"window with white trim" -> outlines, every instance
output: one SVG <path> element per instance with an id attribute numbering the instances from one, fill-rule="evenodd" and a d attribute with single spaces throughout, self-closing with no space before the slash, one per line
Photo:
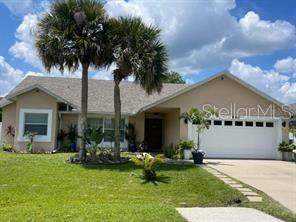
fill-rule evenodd
<path id="1" fill-rule="evenodd" d="M 19 118 L 19 126 L 18 141 L 23 142 L 28 141 L 28 137 L 27 139 L 26 134 L 28 132 L 35 133 L 34 141 L 39 142 L 51 142 L 52 119 L 52 110 L 50 109 L 20 109 Z"/>
<path id="2" fill-rule="evenodd" d="M 34 133 L 37 135 L 47 136 L 48 120 L 48 114 L 46 113 L 25 113 L 24 131 L 24 135 L 28 132 Z"/>

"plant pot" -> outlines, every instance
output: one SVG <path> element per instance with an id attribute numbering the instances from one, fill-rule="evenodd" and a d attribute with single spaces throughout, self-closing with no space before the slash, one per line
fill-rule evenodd
<path id="1" fill-rule="evenodd" d="M 136 152 L 137 150 L 136 145 L 134 144 L 129 144 L 129 151 L 132 152 Z"/>
<path id="2" fill-rule="evenodd" d="M 76 143 L 71 143 L 70 145 L 70 149 L 72 152 L 76 152 L 77 151 L 77 147 Z"/>
<path id="3" fill-rule="evenodd" d="M 203 160 L 205 153 L 201 151 L 192 151 L 192 155 L 194 163 L 195 164 L 203 164 Z"/>
<path id="4" fill-rule="evenodd" d="M 184 160 L 190 160 L 192 157 L 191 150 L 189 150 L 185 149 L 184 151 L 183 149 L 184 155 Z"/>
<path id="5" fill-rule="evenodd" d="M 287 161 L 292 161 L 293 157 L 293 153 L 291 152 L 282 152 L 282 160 Z"/>

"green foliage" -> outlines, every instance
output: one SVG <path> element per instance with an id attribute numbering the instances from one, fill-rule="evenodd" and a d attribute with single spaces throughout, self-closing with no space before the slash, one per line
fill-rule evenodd
<path id="1" fill-rule="evenodd" d="M 13 146 L 10 144 L 4 143 L 1 148 L 2 150 L 8 152 L 12 152 L 13 150 Z"/>
<path id="2" fill-rule="evenodd" d="M 49 71 L 54 67 L 62 71 L 66 68 L 72 71 L 74 71 L 78 69 L 80 63 L 84 63 L 89 64 L 95 67 L 102 67 L 107 66 L 110 64 L 107 60 L 106 62 L 107 56 L 103 55 L 106 50 L 104 50 L 106 42 L 105 28 L 106 20 L 105 11 L 101 2 L 94 0 L 59 0 L 53 2 L 47 12 L 42 17 L 38 24 L 35 44 L 44 66 Z"/>
<path id="3" fill-rule="evenodd" d="M 146 153 L 144 154 L 139 155 L 136 157 L 134 157 L 130 160 L 133 162 L 137 165 L 143 167 L 143 176 L 145 180 L 150 181 L 155 181 L 157 178 L 156 172 L 156 168 L 161 164 L 163 163 L 163 160 L 159 157 L 161 156 L 157 155 L 154 157 L 148 153 Z"/>
<path id="4" fill-rule="evenodd" d="M 186 83 L 184 79 L 182 77 L 180 73 L 174 71 L 170 71 L 166 73 L 166 77 L 163 82 L 165 83 L 169 83 L 184 84 Z"/>
<path id="5" fill-rule="evenodd" d="M 87 127 L 84 134 L 85 139 L 84 140 L 87 144 L 87 153 L 88 151 L 90 155 L 92 160 L 95 161 L 96 161 L 97 156 L 97 152 L 99 148 L 99 145 L 102 141 L 104 137 L 104 135 L 102 127 Z"/>
<path id="6" fill-rule="evenodd" d="M 178 146 L 173 146 L 175 145 L 171 144 L 167 146 L 164 146 L 163 152 L 164 152 L 165 157 L 173 159 L 181 159 L 182 157 L 182 155 L 181 154 Z"/>
<path id="7" fill-rule="evenodd" d="M 29 153 L 32 153 L 33 152 L 33 148 L 34 138 L 37 134 L 36 132 L 31 132 L 27 131 L 26 133 L 25 131 L 25 137 L 29 139 L 29 140 L 26 145 L 26 148 Z"/>
<path id="8" fill-rule="evenodd" d="M 292 152 L 295 148 L 296 150 L 296 145 L 291 143 L 291 144 L 288 143 L 284 141 L 283 142 L 279 144 L 279 146 L 278 150 L 282 152 Z"/>
<path id="9" fill-rule="evenodd" d="M 71 144 L 76 144 L 78 136 L 77 127 L 76 125 L 72 125 L 72 124 L 68 126 L 68 131 L 67 136 L 70 141 Z"/>
<path id="10" fill-rule="evenodd" d="M 126 139 L 129 143 L 130 144 L 136 144 L 136 133 L 135 128 L 133 124 L 129 123 L 130 124 L 126 125 L 125 137 Z"/>
<path id="11" fill-rule="evenodd" d="M 183 140 L 179 143 L 179 147 L 181 151 L 188 150 L 192 150 L 194 147 L 194 141 L 192 140 Z"/>
<path id="12" fill-rule="evenodd" d="M 204 130 L 209 128 L 209 123 L 208 121 L 209 119 L 218 115 L 216 111 L 212 109 L 205 110 L 201 110 L 194 108 L 193 108 L 188 112 L 182 113 L 180 117 L 180 119 L 184 119 L 184 121 L 187 125 L 188 122 L 191 122 L 192 124 L 197 126 L 197 136 L 198 134 L 197 143 L 197 150 L 200 149 L 200 132 L 201 134 Z"/>

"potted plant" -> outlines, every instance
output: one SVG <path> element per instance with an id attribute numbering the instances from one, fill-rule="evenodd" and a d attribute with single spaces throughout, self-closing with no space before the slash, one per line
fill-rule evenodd
<path id="1" fill-rule="evenodd" d="M 190 122 L 197 127 L 196 132 L 197 130 L 197 144 L 196 149 L 192 151 L 192 156 L 195 164 L 202 164 L 205 153 L 201 150 L 200 151 L 200 146 L 201 142 L 200 139 L 200 135 L 204 130 L 209 128 L 209 119 L 214 116 L 217 116 L 217 114 L 214 110 L 210 109 L 206 110 L 201 110 L 194 108 L 193 108 L 188 112 L 182 113 L 180 117 L 180 119 L 184 119 L 184 121 L 186 124 Z"/>
<path id="2" fill-rule="evenodd" d="M 183 159 L 187 160 L 191 159 L 192 155 L 191 156 L 192 152 L 193 148 L 194 150 L 194 141 L 192 140 L 184 140 L 179 143 L 179 149 L 181 156 L 182 158 L 183 156 Z"/>
<path id="3" fill-rule="evenodd" d="M 132 152 L 136 152 L 137 151 L 136 144 L 136 133 L 134 125 L 129 123 L 129 124 L 125 126 L 126 127 L 125 136 L 125 137 L 128 142 L 128 150 Z"/>
<path id="4" fill-rule="evenodd" d="M 67 135 L 70 142 L 70 147 L 71 151 L 76 152 L 77 148 L 77 144 L 76 146 L 78 135 L 77 130 L 77 126 L 75 125 L 70 124 L 72 125 L 68 126 L 68 129 L 69 131 Z"/>
<path id="5" fill-rule="evenodd" d="M 293 157 L 293 150 L 296 149 L 295 145 L 294 144 L 290 144 L 286 142 L 283 141 L 283 142 L 279 144 L 279 149 L 278 149 L 281 153 L 282 151 L 282 160 L 287 161 L 292 161 Z"/>

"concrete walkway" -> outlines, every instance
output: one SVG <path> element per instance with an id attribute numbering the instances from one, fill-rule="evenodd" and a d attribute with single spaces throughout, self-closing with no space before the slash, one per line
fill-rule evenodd
<path id="1" fill-rule="evenodd" d="M 251 186 L 257 189 L 262 191 L 271 197 L 279 202 L 286 207 L 296 213 L 296 164 L 292 162 L 288 162 L 272 160 L 238 160 L 216 159 L 209 159 L 204 161 L 207 165 L 225 174 Z"/>
<path id="2" fill-rule="evenodd" d="M 197 207 L 193 208 L 177 208 L 177 211 L 189 222 L 254 222 L 283 222 L 283 221 L 274 217 L 264 213 L 258 210 L 249 208 L 224 207 L 218 208 L 200 208 Z"/>

